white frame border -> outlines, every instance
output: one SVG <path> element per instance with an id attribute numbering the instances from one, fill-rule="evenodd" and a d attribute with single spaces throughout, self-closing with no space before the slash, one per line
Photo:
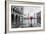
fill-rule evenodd
<path id="1" fill-rule="evenodd" d="M 43 29 L 43 5 L 33 5 L 29 4 L 31 5 L 27 4 L 9 4 L 9 31 L 19 31 L 30 30 L 39 30 Z M 41 12 L 42 10 L 41 15 L 41 20 L 42 24 L 41 22 L 41 27 L 37 27 L 33 28 L 34 27 L 30 28 L 11 28 L 11 5 L 22 6 L 40 6 L 41 8 Z"/>

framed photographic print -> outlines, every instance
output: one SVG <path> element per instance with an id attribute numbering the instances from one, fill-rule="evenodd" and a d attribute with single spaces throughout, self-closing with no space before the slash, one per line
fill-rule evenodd
<path id="1" fill-rule="evenodd" d="M 29 31 L 39 31 L 37 30 L 41 31 L 39 30 L 44 30 L 44 3 L 40 2 L 42 3 L 38 2 L 28 2 L 20 1 L 17 1 L 13 2 L 7 2 L 6 5 L 6 28 L 7 32 L 16 32 Z"/>

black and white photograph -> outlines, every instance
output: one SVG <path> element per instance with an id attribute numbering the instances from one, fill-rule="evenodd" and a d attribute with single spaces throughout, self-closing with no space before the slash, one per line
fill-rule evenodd
<path id="1" fill-rule="evenodd" d="M 31 5 L 21 4 L 23 5 L 19 4 L 13 4 L 12 6 L 12 4 L 8 7 L 10 7 L 10 20 L 11 24 L 10 22 L 10 28 L 16 31 L 17 29 L 17 31 L 20 30 L 28 30 L 32 29 L 30 30 L 34 30 L 37 29 L 35 30 L 42 28 L 43 28 L 43 15 L 42 17 L 43 13 L 43 6 L 39 5 Z M 28 29 L 28 28 L 29 28 L 29 29 Z"/>
<path id="2" fill-rule="evenodd" d="M 22 28 L 35 27 L 41 27 L 41 12 L 40 7 L 32 6 L 33 7 L 29 6 L 11 6 L 11 27 L 14 28 Z"/>

